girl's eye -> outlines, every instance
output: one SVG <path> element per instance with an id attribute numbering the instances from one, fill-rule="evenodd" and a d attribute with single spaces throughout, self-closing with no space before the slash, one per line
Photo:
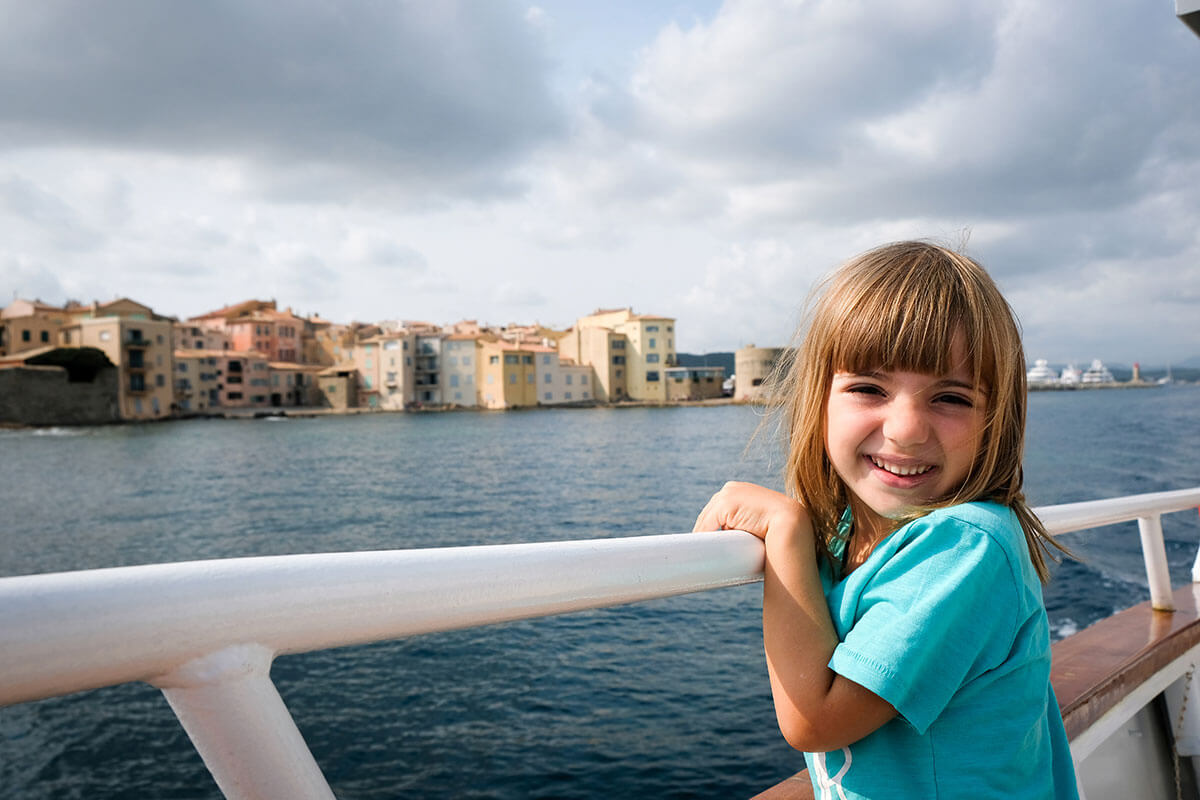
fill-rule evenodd
<path id="1" fill-rule="evenodd" d="M 939 402 L 970 408 L 974 406 L 973 400 L 966 396 L 952 393 L 940 395 L 937 399 Z"/>
<path id="2" fill-rule="evenodd" d="M 855 384 L 848 387 L 846 391 L 850 393 L 881 396 L 885 393 L 882 388 L 878 386 L 870 384 Z"/>

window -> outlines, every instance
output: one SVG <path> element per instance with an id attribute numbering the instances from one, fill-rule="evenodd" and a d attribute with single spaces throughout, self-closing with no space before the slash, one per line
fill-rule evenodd
<path id="1" fill-rule="evenodd" d="M 612 361 L 614 365 L 623 365 L 625 362 L 625 356 L 613 356 Z"/>
<path id="2" fill-rule="evenodd" d="M 41 341 L 45 343 L 49 341 L 49 331 L 41 331 L 40 336 Z"/>
<path id="3" fill-rule="evenodd" d="M 458 387 L 460 382 L 460 376 L 457 374 L 450 374 L 450 387 L 454 388 Z"/>
<path id="4" fill-rule="evenodd" d="M 177 370 L 180 372 L 188 372 L 188 364 L 185 362 L 179 362 L 177 365 Z"/>
<path id="5" fill-rule="evenodd" d="M 458 357 L 450 354 L 447 358 L 447 362 L 448 366 L 458 366 Z"/>
<path id="6" fill-rule="evenodd" d="M 652 349 L 656 348 L 656 339 L 652 337 L 648 341 L 648 349 Z"/>
<path id="7" fill-rule="evenodd" d="M 553 399 L 553 393 L 551 392 L 545 392 L 544 395 L 544 400 L 547 401 L 552 401 Z"/>
<path id="8" fill-rule="evenodd" d="M 504 363 L 507 364 L 516 365 L 520 363 L 519 355 L 513 354 L 509 354 L 504 356 Z"/>
<path id="9" fill-rule="evenodd" d="M 647 371 L 646 376 L 646 382 L 655 382 L 659 381 L 659 371 Z"/>
<path id="10" fill-rule="evenodd" d="M 548 384 L 552 383 L 552 377 L 553 377 L 551 373 L 547 372 L 544 376 L 544 383 Z"/>
<path id="11" fill-rule="evenodd" d="M 666 331 L 668 332 L 672 332 L 673 330 L 673 326 L 671 325 L 667 325 L 666 327 Z"/>
<path id="12" fill-rule="evenodd" d="M 397 383 L 397 372 L 388 372 L 386 375 L 386 382 L 390 385 Z"/>
<path id="13" fill-rule="evenodd" d="M 455 392 L 454 394 L 454 398 L 457 402 L 458 401 L 462 399 L 462 393 L 460 392 Z"/>
<path id="14" fill-rule="evenodd" d="M 582 393 L 582 398 L 586 400 L 587 399 L 589 399 L 589 393 L 585 391 L 583 392 Z"/>
<path id="15" fill-rule="evenodd" d="M 489 364 L 499 364 L 499 356 L 495 355 L 489 356 Z"/>
<path id="16" fill-rule="evenodd" d="M 613 340 L 612 343 L 612 349 L 621 349 L 621 350 L 625 349 L 625 340 Z"/>
<path id="17" fill-rule="evenodd" d="M 544 354 L 543 357 L 543 364 L 548 366 L 551 362 L 550 363 L 550 358 L 551 358 L 549 354 Z"/>
<path id="18" fill-rule="evenodd" d="M 568 391 L 564 393 L 564 399 L 569 400 L 573 399 L 572 398 L 572 393 Z"/>
<path id="19" fill-rule="evenodd" d="M 581 385 L 587 385 L 588 383 L 588 374 L 584 374 L 580 376 L 580 381 Z"/>
<path id="20" fill-rule="evenodd" d="M 471 366 L 471 357 L 466 355 L 462 356 L 462 366 Z"/>
<path id="21" fill-rule="evenodd" d="M 659 354 L 655 353 L 649 353 L 646 357 L 647 363 L 658 363 L 660 359 Z"/>
<path id="22" fill-rule="evenodd" d="M 529 365 L 533 365 L 533 356 L 529 355 L 522 356 L 522 363 Z"/>
<path id="23" fill-rule="evenodd" d="M 517 381 L 517 374 L 515 373 L 511 373 L 509 377 L 509 383 L 515 385 Z"/>
<path id="24" fill-rule="evenodd" d="M 130 378 L 130 390 L 136 392 L 145 391 L 145 376 L 141 374 L 134 374 L 129 376 Z"/>
<path id="25" fill-rule="evenodd" d="M 535 375 L 532 373 L 527 373 L 527 384 L 535 384 Z"/>
<path id="26" fill-rule="evenodd" d="M 22 330 L 22 341 L 27 342 L 31 341 L 31 332 L 28 330 Z"/>
<path id="27" fill-rule="evenodd" d="M 623 375 L 623 370 L 617 369 L 619 370 L 615 370 L 615 378 L 621 378 Z"/>
<path id="28" fill-rule="evenodd" d="M 568 373 L 565 377 L 565 384 L 569 386 L 570 385 L 572 385 L 573 381 L 573 375 L 569 374 Z"/>
<path id="29" fill-rule="evenodd" d="M 657 325 L 647 325 L 645 329 L 646 332 L 658 332 L 659 328 Z"/>
<path id="30" fill-rule="evenodd" d="M 165 377 L 162 373 L 155 375 L 155 380 L 156 386 L 161 387 L 165 386 Z"/>
<path id="31" fill-rule="evenodd" d="M 364 376 L 364 384 L 367 389 L 373 389 L 373 381 L 371 376 Z"/>
<path id="32" fill-rule="evenodd" d="M 140 369 L 145 367 L 144 358 L 144 351 L 138 350 L 131 350 L 129 353 L 129 368 Z"/>

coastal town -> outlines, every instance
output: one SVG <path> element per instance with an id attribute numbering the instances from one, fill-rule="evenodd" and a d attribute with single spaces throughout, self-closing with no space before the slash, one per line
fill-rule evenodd
<path id="1" fill-rule="evenodd" d="M 460 409 L 486 409 L 610 405 L 663 405 L 696 402 L 760 402 L 766 381 L 786 348 L 745 346 L 717 362 L 684 357 L 678 352 L 674 317 L 634 313 L 633 308 L 599 309 L 562 331 L 536 324 L 482 325 L 471 319 L 445 325 L 409 320 L 342 324 L 280 308 L 274 300 L 249 300 L 182 320 L 158 314 L 150 307 L 125 297 L 107 302 L 52 304 L 17 299 L 0 311 L 0 425 L 60 425 L 159 420 L 200 416 L 240 416 Z M 1070 366 L 1058 372 L 1039 359 L 1028 373 L 1030 390 L 1154 386 L 1171 379 L 1143 380 L 1135 364 L 1129 381 L 1118 381 L 1098 360 L 1083 372 Z"/>
<path id="2" fill-rule="evenodd" d="M 580 318 L 565 331 L 533 324 L 492 327 L 468 319 L 446 326 L 410 320 L 341 324 L 279 308 L 275 301 L 250 300 L 182 320 L 156 314 L 151 307 L 123 297 L 109 302 L 51 304 L 17 299 L 0 312 L 0 423 L 35 425 L 141 421 L 223 414 L 383 411 L 455 408 L 491 409 L 628 403 L 661 404 L 718 399 L 728 392 L 724 366 L 685 366 L 678 363 L 674 318 L 634 313 L 631 308 L 600 310 Z M 758 366 L 754 348 L 747 348 L 745 394 L 762 382 L 771 364 Z"/>

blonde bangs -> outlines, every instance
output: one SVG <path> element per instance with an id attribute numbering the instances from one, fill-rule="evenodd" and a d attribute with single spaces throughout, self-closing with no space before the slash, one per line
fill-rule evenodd
<path id="1" fill-rule="evenodd" d="M 816 321 L 813 327 L 828 331 L 825 357 L 835 371 L 861 373 L 877 370 L 945 374 L 961 366 L 952 362 L 957 338 L 969 362 L 967 369 L 982 386 L 993 382 L 996 361 L 988 319 L 986 289 L 963 278 L 975 272 L 964 268 L 956 254 L 924 247 L 889 260 L 886 269 L 871 263 L 873 254 L 866 254 L 859 269 L 848 269 L 827 290 L 825 311 L 829 318 Z"/>

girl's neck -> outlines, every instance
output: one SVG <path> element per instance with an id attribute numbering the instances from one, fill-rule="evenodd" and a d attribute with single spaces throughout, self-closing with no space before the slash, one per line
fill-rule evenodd
<path id="1" fill-rule="evenodd" d="M 866 561 L 877 545 L 898 527 L 898 523 L 880 517 L 853 500 L 851 504 L 852 525 L 843 553 L 843 576 L 848 574 Z"/>

